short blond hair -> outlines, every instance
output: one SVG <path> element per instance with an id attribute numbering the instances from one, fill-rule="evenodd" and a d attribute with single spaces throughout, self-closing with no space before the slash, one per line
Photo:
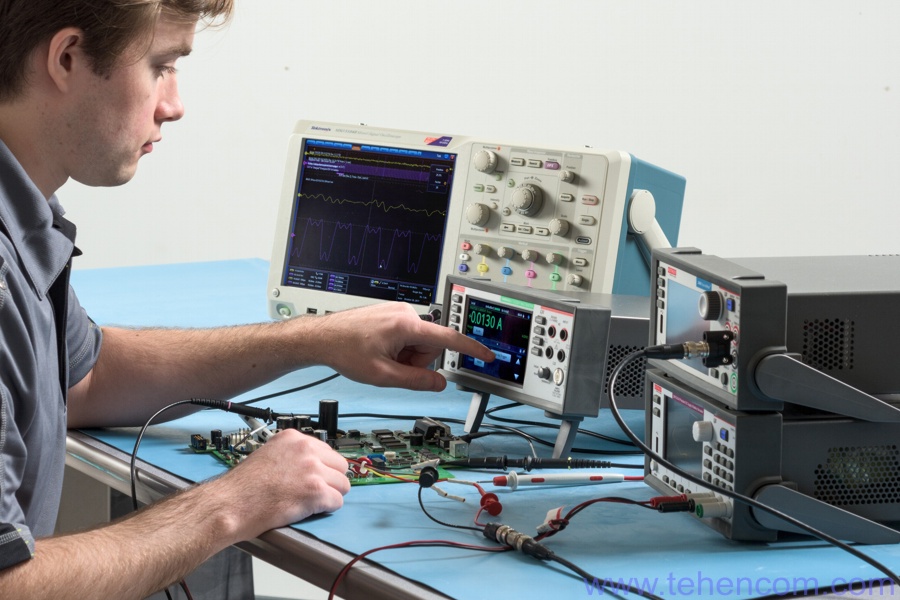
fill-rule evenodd
<path id="1" fill-rule="evenodd" d="M 28 76 L 29 57 L 38 46 L 66 27 L 75 27 L 85 32 L 84 47 L 95 72 L 100 75 L 108 75 L 120 59 L 136 43 L 152 40 L 152 33 L 161 14 L 188 21 L 200 20 L 211 24 L 227 22 L 232 12 L 234 0 L 0 0 L 0 101 L 7 101 L 15 98 L 23 92 Z"/>

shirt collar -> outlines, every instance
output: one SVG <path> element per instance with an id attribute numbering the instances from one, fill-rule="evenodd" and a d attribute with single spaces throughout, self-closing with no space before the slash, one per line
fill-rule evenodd
<path id="1" fill-rule="evenodd" d="M 39 297 L 43 298 L 50 286 L 66 265 L 73 253 L 74 242 L 53 227 L 54 215 L 59 219 L 65 212 L 54 195 L 49 200 L 45 199 L 4 142 L 0 139 L 0 224 L 15 248 L 24 271 Z"/>

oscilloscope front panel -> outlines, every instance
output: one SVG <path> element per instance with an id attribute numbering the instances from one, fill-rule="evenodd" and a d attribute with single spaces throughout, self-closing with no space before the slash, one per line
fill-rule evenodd
<path id="1" fill-rule="evenodd" d="M 446 276 L 478 277 L 546 290 L 572 290 L 641 295 L 649 294 L 649 270 L 627 230 L 624 217 L 631 191 L 651 187 L 657 202 L 657 218 L 671 242 L 677 238 L 685 180 L 618 151 L 551 149 L 482 141 L 467 137 L 308 121 L 300 121 L 290 140 L 268 285 L 269 313 L 275 318 L 334 311 L 389 300 L 409 302 L 421 312 L 442 301 Z"/>

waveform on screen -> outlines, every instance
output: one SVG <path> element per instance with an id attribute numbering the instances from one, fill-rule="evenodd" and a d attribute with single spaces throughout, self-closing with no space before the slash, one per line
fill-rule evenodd
<path id="1" fill-rule="evenodd" d="M 349 175 L 366 178 L 371 177 L 427 182 L 430 177 L 431 165 L 379 159 L 368 159 L 361 157 L 355 157 L 351 160 L 329 158 L 323 159 L 307 154 L 306 167 L 315 170 L 321 170 L 343 175 Z"/>
<path id="2" fill-rule="evenodd" d="M 310 252 L 317 252 L 318 260 L 327 263 L 334 261 L 344 261 L 348 267 L 363 267 L 363 261 L 372 257 L 371 245 L 375 245 L 374 262 L 377 269 L 387 269 L 406 256 L 406 273 L 417 274 L 424 257 L 440 256 L 442 235 L 341 222 L 327 222 L 323 219 L 306 218 L 300 242 L 291 249 L 291 258 L 302 259 Z M 308 242 L 314 244 L 317 237 L 319 242 L 317 250 L 306 247 Z M 343 242 L 346 237 L 346 252 Z"/>
<path id="3" fill-rule="evenodd" d="M 442 216 L 446 215 L 446 211 L 440 209 L 412 208 L 403 204 L 398 204 L 392 205 L 382 200 L 376 199 L 365 201 L 336 198 L 322 194 L 309 194 L 298 193 L 298 198 L 312 199 L 321 201 L 336 205 L 342 205 L 346 204 L 367 207 L 372 206 L 381 210 L 387 213 L 393 210 L 400 210 L 410 213 L 418 213 L 430 217 L 437 215 Z"/>

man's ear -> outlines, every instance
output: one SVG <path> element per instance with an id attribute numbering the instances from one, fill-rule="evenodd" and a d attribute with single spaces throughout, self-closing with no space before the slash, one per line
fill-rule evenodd
<path id="1" fill-rule="evenodd" d="M 81 69 L 89 69 L 87 58 L 83 50 L 84 35 L 81 29 L 69 27 L 59 31 L 50 39 L 46 60 L 47 73 L 49 78 L 58 89 L 63 92 L 69 91 L 73 77 Z"/>

